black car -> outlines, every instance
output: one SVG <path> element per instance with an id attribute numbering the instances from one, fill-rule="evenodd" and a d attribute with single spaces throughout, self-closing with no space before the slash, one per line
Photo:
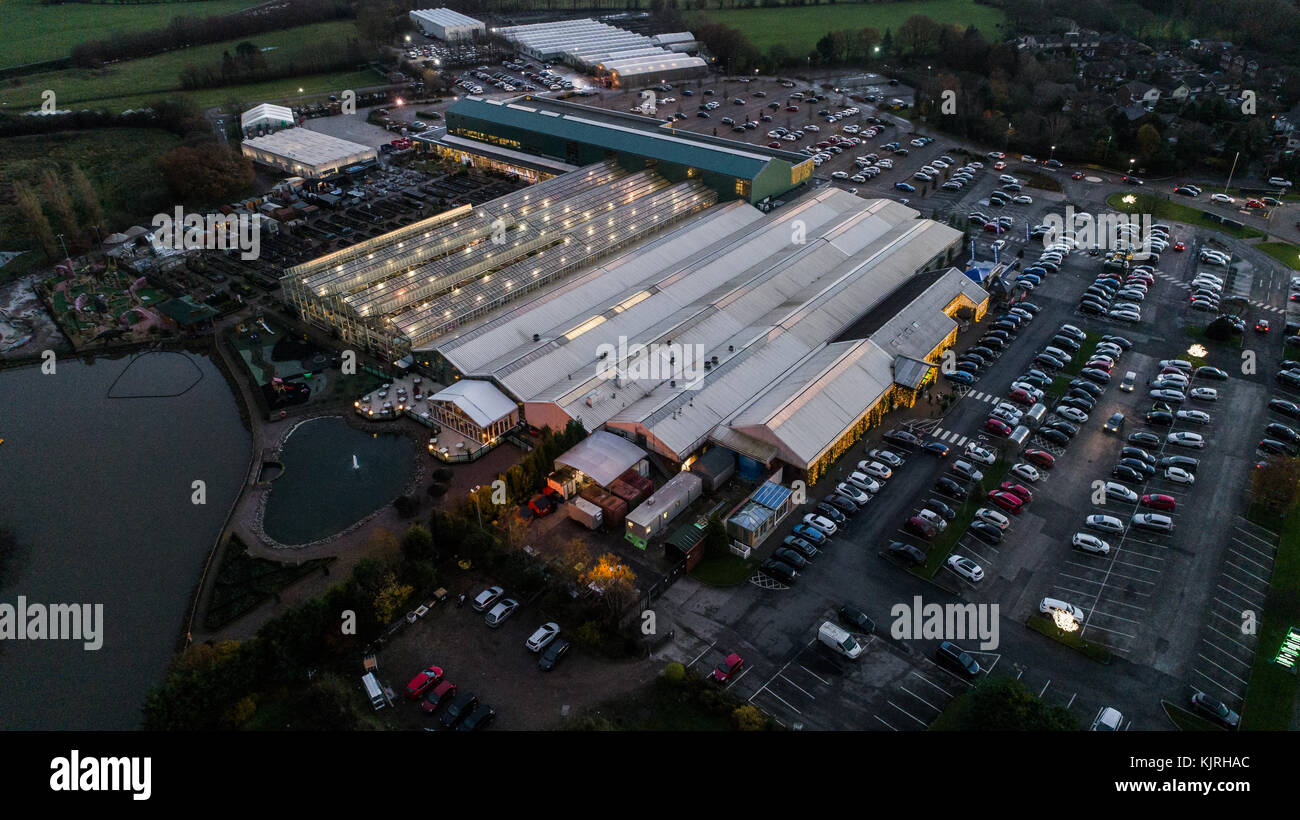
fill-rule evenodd
<path id="1" fill-rule="evenodd" d="M 813 560 L 820 554 L 818 549 L 806 540 L 793 535 L 787 535 L 782 542 L 785 547 L 791 549 L 809 560 Z"/>
<path id="2" fill-rule="evenodd" d="M 1010 341 L 1013 337 L 1011 333 L 1001 330 L 989 330 L 984 334 L 984 338 L 998 338 L 1005 342 Z"/>
<path id="3" fill-rule="evenodd" d="M 1071 407 L 1079 410 L 1085 413 L 1090 413 L 1094 405 L 1092 401 L 1076 396 L 1067 396 L 1058 401 L 1057 406 Z"/>
<path id="4" fill-rule="evenodd" d="M 997 337 L 991 337 L 987 336 L 982 338 L 979 340 L 981 346 L 996 350 L 1000 350 L 1004 347 L 1006 343 L 1004 340 Z"/>
<path id="5" fill-rule="evenodd" d="M 1293 418 L 1300 419 L 1300 406 L 1292 402 L 1279 398 L 1273 398 L 1268 403 L 1268 408 L 1283 415 Z"/>
<path id="6" fill-rule="evenodd" d="M 1278 423 L 1269 423 L 1264 430 L 1267 437 L 1283 441 L 1300 442 L 1300 433 L 1286 425 Z"/>
<path id="7" fill-rule="evenodd" d="M 1286 442 L 1265 438 L 1260 441 L 1258 445 L 1258 450 L 1271 454 L 1295 456 L 1299 450 L 1296 446 Z"/>
<path id="8" fill-rule="evenodd" d="M 844 513 L 837 508 L 825 502 L 819 502 L 816 508 L 817 512 L 838 525 L 844 523 L 847 519 Z"/>
<path id="9" fill-rule="evenodd" d="M 1111 472 L 1111 476 L 1122 482 L 1132 484 L 1141 484 L 1145 480 L 1142 474 L 1128 466 L 1122 465 L 1116 465 Z"/>
<path id="10" fill-rule="evenodd" d="M 1079 343 L 1073 338 L 1062 335 L 1056 335 L 1050 340 L 1050 344 L 1054 345 L 1071 352 L 1077 352 L 1081 349 Z"/>
<path id="11" fill-rule="evenodd" d="M 1096 398 L 1100 398 L 1104 392 L 1104 388 L 1090 381 L 1079 378 L 1069 381 L 1069 387 L 1082 390 Z"/>
<path id="12" fill-rule="evenodd" d="M 954 371 L 966 373 L 976 377 L 983 368 L 982 364 L 969 360 L 957 361 L 954 367 Z"/>
<path id="13" fill-rule="evenodd" d="M 1020 377 L 1020 381 L 1025 381 L 1038 387 L 1043 388 L 1050 384 L 1052 380 L 1045 372 L 1035 369 L 1030 369 Z"/>
<path id="14" fill-rule="evenodd" d="M 1223 381 L 1229 378 L 1228 373 L 1221 369 L 1207 365 L 1196 368 L 1195 375 L 1197 377 Z"/>
<path id="15" fill-rule="evenodd" d="M 1020 301 L 1013 306 L 1021 308 L 1032 314 L 1037 314 L 1040 312 L 1041 308 L 1035 304 L 1027 301 Z"/>
<path id="16" fill-rule="evenodd" d="M 943 641 L 936 650 L 936 662 L 941 666 L 956 674 L 968 679 L 975 679 L 981 670 L 979 664 L 966 652 L 957 645 L 948 641 Z"/>
<path id="17" fill-rule="evenodd" d="M 922 449 L 926 452 L 941 458 L 946 457 L 949 453 L 951 448 L 946 444 L 937 440 L 931 440 L 922 445 Z"/>
<path id="18" fill-rule="evenodd" d="M 1088 403 L 1090 407 L 1095 406 L 1098 399 L 1091 393 L 1078 387 L 1069 389 L 1066 394 L 1066 398 L 1078 398 Z"/>
<path id="19" fill-rule="evenodd" d="M 465 717 L 456 728 L 457 731 L 476 731 L 486 729 L 496 716 L 495 710 L 485 704 L 480 704 Z"/>
<path id="20" fill-rule="evenodd" d="M 557 637 L 541 652 L 538 663 L 539 668 L 544 671 L 552 671 L 571 648 L 571 642 L 563 637 Z"/>
<path id="21" fill-rule="evenodd" d="M 448 705 L 439 718 L 442 729 L 452 729 L 478 706 L 479 702 L 478 697 L 471 693 L 464 692 L 457 695 Z"/>
<path id="22" fill-rule="evenodd" d="M 796 570 L 787 564 L 775 559 L 769 558 L 760 564 L 759 570 L 764 573 L 788 584 L 794 582 L 798 574 Z"/>
<path id="23" fill-rule="evenodd" d="M 1176 455 L 1161 457 L 1156 464 L 1162 470 L 1172 467 L 1176 467 L 1184 470 L 1190 473 L 1195 473 L 1199 464 L 1198 459 L 1186 456 Z"/>
<path id="24" fill-rule="evenodd" d="M 1126 446 L 1121 448 L 1120 453 L 1121 458 L 1130 458 L 1139 460 L 1152 465 L 1157 464 L 1157 458 L 1146 450 L 1139 447 L 1131 446 Z"/>
<path id="25" fill-rule="evenodd" d="M 955 519 L 956 513 L 951 507 L 941 500 L 936 498 L 929 498 L 924 502 L 923 507 L 936 513 L 945 520 L 950 521 Z"/>
<path id="26" fill-rule="evenodd" d="M 994 352 L 988 348 L 980 346 L 975 346 L 966 351 L 966 355 L 976 355 L 990 361 L 995 357 Z"/>
<path id="27" fill-rule="evenodd" d="M 1103 385 L 1109 383 L 1111 376 L 1106 371 L 1096 368 L 1089 368 L 1085 367 L 1080 371 L 1079 375 L 1083 378 L 1098 384 Z"/>
<path id="28" fill-rule="evenodd" d="M 956 481 L 946 476 L 941 476 L 935 483 L 935 491 L 940 494 L 956 500 L 965 500 L 968 494 L 966 488 Z"/>
<path id="29" fill-rule="evenodd" d="M 809 560 L 802 554 L 786 546 L 782 546 L 775 549 L 771 557 L 774 559 L 787 564 L 797 570 L 805 570 L 809 564 Z"/>
<path id="30" fill-rule="evenodd" d="M 894 558 L 903 562 L 917 566 L 923 565 L 926 561 L 926 556 L 924 552 L 915 546 L 901 542 L 891 542 L 886 549 L 886 553 Z"/>
<path id="31" fill-rule="evenodd" d="M 906 430 L 894 429 L 883 434 L 882 438 L 887 441 L 910 449 L 918 445 L 920 441 L 916 435 Z"/>
<path id="32" fill-rule="evenodd" d="M 1172 426 L 1174 419 L 1172 413 L 1164 411 L 1159 411 L 1153 410 L 1145 414 L 1144 419 L 1147 424 L 1153 426 Z"/>
<path id="33" fill-rule="evenodd" d="M 1144 460 L 1135 458 L 1127 458 L 1120 458 L 1119 465 L 1128 467 L 1145 476 L 1150 477 L 1154 476 L 1155 472 L 1155 467 Z"/>
<path id="34" fill-rule="evenodd" d="M 1043 430 L 1053 430 L 1058 431 L 1071 438 L 1078 433 L 1079 428 L 1073 424 L 1062 419 L 1054 418 L 1043 425 Z"/>
<path id="35" fill-rule="evenodd" d="M 1070 437 L 1058 430 L 1054 429 L 1043 429 L 1037 434 L 1043 439 L 1056 445 L 1063 446 L 1069 443 Z"/>
<path id="36" fill-rule="evenodd" d="M 826 497 L 823 503 L 834 506 L 847 515 L 851 515 L 857 512 L 859 509 L 858 505 L 851 499 L 837 493 Z"/>
<path id="37" fill-rule="evenodd" d="M 968 352 L 961 355 L 957 358 L 957 363 L 968 362 L 973 362 L 977 364 L 981 367 L 985 367 L 990 363 L 991 359 L 976 353 Z"/>
<path id="38" fill-rule="evenodd" d="M 1155 434 L 1145 431 L 1138 431 L 1130 434 L 1127 438 L 1128 443 L 1151 447 L 1160 447 L 1163 442 L 1161 438 Z"/>
<path id="39" fill-rule="evenodd" d="M 994 323 L 991 327 L 993 329 L 1010 331 L 1014 331 L 1018 329 L 1018 325 L 1010 319 L 1003 319 Z"/>
<path id="40" fill-rule="evenodd" d="M 1002 530 L 996 526 L 983 521 L 974 521 L 969 526 L 968 531 L 974 536 L 987 543 L 995 545 L 1001 543 L 1003 536 Z"/>
<path id="41" fill-rule="evenodd" d="M 874 621 L 861 610 L 849 604 L 845 604 L 840 607 L 837 614 L 841 622 L 856 631 L 867 634 L 874 632 L 875 626 Z"/>
<path id="42" fill-rule="evenodd" d="M 1063 369 L 1066 363 L 1049 354 L 1045 353 L 1039 353 L 1034 360 L 1037 363 L 1056 369 Z"/>
<path id="43" fill-rule="evenodd" d="M 1080 303 L 1079 310 L 1081 313 L 1100 316 L 1105 314 L 1109 311 L 1109 306 L 1090 300 L 1086 300 Z"/>
<path id="44" fill-rule="evenodd" d="M 1133 347 L 1133 342 L 1122 336 L 1112 335 L 1107 334 L 1102 336 L 1101 341 L 1110 341 L 1120 346 L 1123 350 L 1128 351 Z"/>

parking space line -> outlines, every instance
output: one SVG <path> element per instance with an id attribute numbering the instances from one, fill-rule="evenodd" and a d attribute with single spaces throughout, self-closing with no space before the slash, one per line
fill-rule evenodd
<path id="1" fill-rule="evenodd" d="M 895 704 L 891 700 L 887 700 L 887 703 L 905 715 L 914 720 L 919 724 L 923 726 L 928 726 L 928 724 Z"/>
<path id="2" fill-rule="evenodd" d="M 873 715 L 874 717 L 893 731 L 901 731 L 894 727 L 882 718 L 877 715 Z"/>
<path id="3" fill-rule="evenodd" d="M 1247 684 L 1248 682 L 1234 674 L 1222 666 L 1209 659 L 1209 658 L 1198 652 L 1198 657 L 1199 657 L 1243 684 Z"/>
<path id="4" fill-rule="evenodd" d="M 786 706 L 798 714 L 802 715 L 802 712 L 778 695 L 773 691 L 765 686 L 760 692 L 765 691 Z M 755 693 L 756 697 L 759 693 Z"/>
<path id="5" fill-rule="evenodd" d="M 779 677 L 786 682 L 812 700 L 816 700 L 816 696 L 813 695 L 805 690 L 783 674 L 779 674 Z"/>
<path id="6" fill-rule="evenodd" d="M 1233 563 L 1225 557 L 1224 564 L 1231 567 L 1260 582 L 1267 589 L 1269 583 L 1268 579 L 1262 577 L 1248 570 Z"/>
<path id="7" fill-rule="evenodd" d="M 1238 556 L 1243 560 L 1256 565 L 1262 569 L 1271 573 L 1273 568 L 1264 564 L 1241 553 L 1234 549 L 1229 548 L 1230 553 Z"/>
<path id="8" fill-rule="evenodd" d="M 914 670 L 910 673 L 922 680 L 941 692 L 950 697 L 956 696 L 951 692 L 950 692 Z"/>
<path id="9" fill-rule="evenodd" d="M 1269 561 L 1273 561 L 1275 558 L 1275 553 L 1271 552 L 1267 553 L 1241 541 L 1234 536 L 1232 540 L 1244 548 L 1255 552 L 1264 557 Z"/>
<path id="10" fill-rule="evenodd" d="M 1136 636 L 1120 632 L 1102 627 L 1089 623 L 1088 626 L 1099 630 L 1105 632 L 1129 638 L 1132 638 L 1136 640 Z M 1115 651 L 1113 647 L 1111 651 Z"/>
<path id="11" fill-rule="evenodd" d="M 1206 674 L 1198 669 L 1193 669 L 1194 673 L 1199 675 L 1208 681 L 1221 692 L 1227 694 L 1230 698 L 1240 699 L 1240 694 L 1223 686 L 1218 680 Z"/>
<path id="12" fill-rule="evenodd" d="M 1223 632 L 1207 624 L 1207 628 L 1216 633 L 1222 636 L 1230 642 L 1248 651 L 1253 652 L 1253 648 L 1246 644 L 1239 641 L 1231 635 Z"/>
<path id="13" fill-rule="evenodd" d="M 699 661 L 703 656 L 713 649 L 717 642 L 716 639 L 694 659 L 687 665 L 688 668 L 693 667 L 695 663 Z"/>
<path id="14" fill-rule="evenodd" d="M 1104 610 L 1098 609 L 1094 609 L 1091 614 L 1123 621 L 1137 625 L 1140 625 L 1140 622 L 1135 620 L 1112 614 Z"/>
<path id="15" fill-rule="evenodd" d="M 1052 588 L 1061 590 L 1079 595 L 1085 595 L 1089 594 L 1080 591 L 1065 587 L 1058 584 L 1054 584 Z"/>
<path id="16" fill-rule="evenodd" d="M 799 668 L 806 672 L 817 680 L 825 685 L 830 685 L 829 681 L 823 679 L 804 666 L 800 665 Z"/>
<path id="17" fill-rule="evenodd" d="M 1040 692 L 1038 697 L 1041 699 L 1050 685 L 1051 679 L 1049 678 L 1045 684 Z"/>

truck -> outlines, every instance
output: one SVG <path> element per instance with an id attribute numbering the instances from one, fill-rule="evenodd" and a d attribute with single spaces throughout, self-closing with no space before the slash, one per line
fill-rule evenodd
<path id="1" fill-rule="evenodd" d="M 592 531 L 600 528 L 603 522 L 603 511 L 600 506 L 582 497 L 574 497 L 568 503 L 568 517 L 582 524 Z"/>
<path id="2" fill-rule="evenodd" d="M 818 640 L 833 651 L 851 659 L 857 659 L 865 649 L 850 633 L 829 621 L 823 621 L 818 630 Z"/>

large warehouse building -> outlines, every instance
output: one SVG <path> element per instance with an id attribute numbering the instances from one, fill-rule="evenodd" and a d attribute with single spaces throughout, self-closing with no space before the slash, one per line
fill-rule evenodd
<path id="1" fill-rule="evenodd" d="M 378 153 L 375 148 L 299 127 L 291 127 L 269 135 L 245 140 L 241 144 L 242 153 L 256 162 L 276 168 L 292 175 L 308 178 L 320 178 L 346 167 L 375 159 Z"/>
<path id="2" fill-rule="evenodd" d="M 485 26 L 483 22 L 448 8 L 437 8 L 433 9 L 414 10 L 409 13 L 410 20 L 427 36 L 444 41 L 453 42 L 472 39 L 485 33 Z"/>
<path id="3" fill-rule="evenodd" d="M 525 95 L 510 103 L 472 96 L 456 101 L 446 112 L 446 135 L 438 137 L 417 137 L 421 144 L 449 158 L 526 176 L 537 172 L 536 164 L 516 164 L 529 158 L 570 169 L 613 158 L 628 168 L 654 167 L 655 172 L 674 182 L 696 178 L 717 192 L 721 199 L 742 198 L 753 203 L 784 194 L 812 177 L 813 160 L 799 153 L 763 147 L 674 128 L 658 119 Z"/>
<path id="4" fill-rule="evenodd" d="M 651 38 L 590 19 L 576 19 L 500 28 L 493 32 L 514 44 L 519 51 L 539 61 L 564 62 L 579 70 L 607 78 L 610 85 L 617 87 L 634 87 L 703 76 L 708 68 L 706 60 L 682 54 L 696 42 L 688 31 Z"/>

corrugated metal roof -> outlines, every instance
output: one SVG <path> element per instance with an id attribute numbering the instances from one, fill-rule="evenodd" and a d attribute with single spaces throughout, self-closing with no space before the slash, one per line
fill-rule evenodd
<path id="1" fill-rule="evenodd" d="M 530 131 L 558 139 L 573 140 L 734 177 L 753 180 L 775 157 L 751 151 L 745 143 L 733 142 L 731 146 L 708 144 L 672 129 L 657 128 L 653 131 L 582 117 L 579 112 L 561 112 L 561 117 L 543 116 L 536 110 L 530 111 L 518 106 L 495 105 L 482 98 L 470 96 L 453 103 L 447 112 L 449 119 L 459 115 L 487 121 L 502 126 Z"/>
<path id="2" fill-rule="evenodd" d="M 894 359 L 894 379 L 895 383 L 910 389 L 916 389 L 921 383 L 929 372 L 937 366 L 923 360 L 905 356 L 899 356 Z"/>
<path id="3" fill-rule="evenodd" d="M 597 430 L 554 460 L 557 465 L 568 466 L 583 473 L 602 486 L 607 486 L 624 473 L 646 457 L 645 451 L 620 436 L 604 431 Z"/>
<path id="4" fill-rule="evenodd" d="M 446 402 L 453 403 L 468 415 L 474 423 L 481 427 L 486 427 L 497 421 L 508 417 L 517 410 L 516 403 L 490 383 L 482 380 L 464 379 L 449 386 L 431 397 L 430 401 Z"/>

